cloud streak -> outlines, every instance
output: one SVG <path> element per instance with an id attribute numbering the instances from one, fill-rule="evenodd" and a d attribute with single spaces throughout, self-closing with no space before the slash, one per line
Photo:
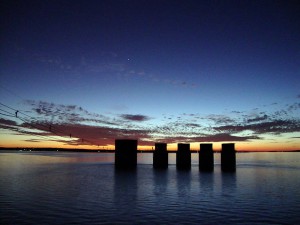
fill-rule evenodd
<path id="1" fill-rule="evenodd" d="M 140 122 L 146 121 L 151 119 L 147 116 L 138 114 L 134 115 L 130 114 L 122 114 L 121 117 L 122 118 L 126 120 Z"/>
<path id="2" fill-rule="evenodd" d="M 0 117 L 0 128 L 12 131 L 18 135 L 37 136 L 41 136 L 51 141 L 57 141 L 63 144 L 74 145 L 98 145 L 102 146 L 113 145 L 116 138 L 126 138 L 139 139 L 140 145 L 149 145 L 153 146 L 153 142 L 165 142 L 169 143 L 188 142 L 247 142 L 253 140 L 262 140 L 265 134 L 278 135 L 288 133 L 300 132 L 300 122 L 299 118 L 285 117 L 287 110 L 297 111 L 300 107 L 296 104 L 286 105 L 286 108 L 269 114 L 266 112 L 251 113 L 241 112 L 232 112 L 233 116 L 222 114 L 218 115 L 214 114 L 205 116 L 197 114 L 186 113 L 178 115 L 161 115 L 165 119 L 163 123 L 158 125 L 151 121 L 150 116 L 139 114 L 122 114 L 111 116 L 92 113 L 80 106 L 56 104 L 43 101 L 28 101 L 24 103 L 31 107 L 33 114 L 31 118 L 24 118 L 20 121 L 21 118 L 5 119 Z M 57 135 L 64 138 L 52 138 Z M 37 138 L 30 139 L 37 141 Z M 146 124 L 142 122 L 148 121 Z"/>
<path id="3" fill-rule="evenodd" d="M 299 121 L 295 120 L 276 120 L 274 121 L 262 122 L 254 124 L 236 125 L 231 125 L 215 127 L 213 128 L 217 131 L 224 132 L 236 133 L 244 131 L 252 131 L 256 134 L 264 134 L 271 133 L 276 134 L 285 133 L 296 132 L 300 132 L 300 125 Z"/>
<path id="4" fill-rule="evenodd" d="M 144 71 L 145 70 L 137 69 L 133 68 L 131 64 L 129 59 L 125 59 L 115 52 L 111 51 L 104 51 L 100 52 L 98 56 L 98 60 L 94 60 L 95 56 L 92 58 L 86 55 L 82 55 L 72 62 L 60 56 L 56 55 L 46 55 L 41 52 L 29 53 L 24 48 L 19 54 L 32 60 L 47 66 L 51 67 L 57 71 L 61 71 L 65 73 L 70 73 L 79 75 L 84 74 L 110 74 L 114 76 L 126 79 L 146 79 L 152 82 L 170 85 L 177 87 L 188 88 L 193 88 L 197 86 L 196 84 L 187 80 L 178 79 L 170 78 L 160 78 L 164 76 L 159 75 L 155 75 Z"/>

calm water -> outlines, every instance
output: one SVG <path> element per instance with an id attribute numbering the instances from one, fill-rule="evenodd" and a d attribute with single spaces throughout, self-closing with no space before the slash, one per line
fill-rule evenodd
<path id="1" fill-rule="evenodd" d="M 175 165 L 175 154 L 169 154 L 170 168 L 164 171 L 157 171 L 152 168 L 152 154 L 138 154 L 138 170 L 129 172 L 118 172 L 114 170 L 114 154 L 106 153 L 15 152 L 10 153 L 1 152 L 0 157 L 0 224 L 300 224 L 300 153 L 244 153 L 237 154 L 237 173 L 221 173 L 220 168 L 220 154 L 215 154 L 215 171 L 211 173 L 199 172 L 197 154 L 192 154 L 192 169 L 188 171 L 177 171 Z"/>

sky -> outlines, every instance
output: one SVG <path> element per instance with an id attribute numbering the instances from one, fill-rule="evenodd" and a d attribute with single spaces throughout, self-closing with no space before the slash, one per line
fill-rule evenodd
<path id="1" fill-rule="evenodd" d="M 191 143 L 191 149 L 198 150 L 200 143 L 212 143 L 215 150 L 221 149 L 221 143 L 234 142 L 237 150 L 300 150 L 300 5 L 298 1 L 234 1 L 146 0 L 98 1 L 56 0 L 30 1 L 2 0 L 1 4 L 0 65 L 0 147 L 47 147 L 113 149 L 115 139 L 138 139 L 139 149 L 152 149 L 155 142 L 167 142 L 169 149 L 176 149 L 177 143 Z"/>

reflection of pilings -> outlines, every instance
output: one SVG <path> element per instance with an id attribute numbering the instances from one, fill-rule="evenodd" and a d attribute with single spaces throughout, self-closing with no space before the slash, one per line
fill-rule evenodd
<path id="1" fill-rule="evenodd" d="M 191 167 L 191 159 L 190 144 L 186 144 L 180 143 L 178 145 L 178 149 L 176 155 L 176 165 L 177 169 L 190 169 Z"/>
<path id="2" fill-rule="evenodd" d="M 234 143 L 228 143 L 226 144 L 222 144 L 221 159 L 221 167 L 222 171 L 233 171 L 233 173 L 236 169 L 236 158 L 235 147 Z"/>
<path id="3" fill-rule="evenodd" d="M 137 140 L 115 140 L 115 167 L 119 169 L 132 169 L 136 168 L 137 164 Z"/>
<path id="4" fill-rule="evenodd" d="M 156 168 L 161 168 L 163 169 L 168 168 L 168 159 L 167 144 L 165 143 L 155 143 L 155 150 L 153 154 L 153 167 Z"/>
<path id="5" fill-rule="evenodd" d="M 199 161 L 199 169 L 202 171 L 213 171 L 214 169 L 214 157 L 213 153 L 212 144 L 200 144 Z"/>

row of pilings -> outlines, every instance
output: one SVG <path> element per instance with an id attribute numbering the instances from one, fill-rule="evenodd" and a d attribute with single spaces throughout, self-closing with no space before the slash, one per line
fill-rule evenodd
<path id="1" fill-rule="evenodd" d="M 118 169 L 132 169 L 136 168 L 137 164 L 137 147 L 138 143 L 137 140 L 129 140 L 115 140 L 115 167 Z M 234 172 L 236 169 L 236 156 L 235 147 L 234 143 L 226 143 L 222 144 L 221 157 L 221 170 L 224 171 Z M 214 155 L 213 148 L 212 144 L 200 144 L 199 159 L 199 171 L 214 171 Z M 178 147 L 176 154 L 176 168 L 180 170 L 187 170 L 191 169 L 191 157 L 190 144 L 180 143 L 179 142 Z M 168 158 L 167 143 L 155 143 L 155 150 L 153 153 L 153 167 L 159 169 L 164 169 L 168 168 Z"/>

